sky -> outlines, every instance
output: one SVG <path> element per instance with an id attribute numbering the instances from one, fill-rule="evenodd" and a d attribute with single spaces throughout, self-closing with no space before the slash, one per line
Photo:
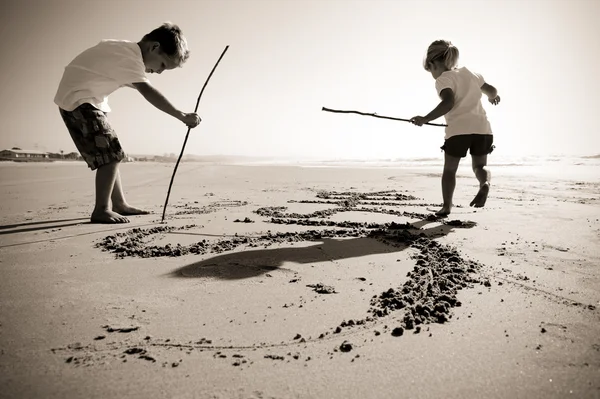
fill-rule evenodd
<path id="1" fill-rule="evenodd" d="M 322 107 L 406 118 L 429 113 L 439 102 L 431 75 L 422 68 L 422 59 L 429 44 L 436 39 L 448 39 L 460 50 L 459 64 L 479 73 L 498 90 L 502 100 L 496 108 L 482 98 L 495 135 L 496 152 L 505 156 L 538 155 L 600 155 L 600 130 L 595 116 L 600 108 L 598 68 L 600 61 L 600 1 L 590 0 L 414 0 L 102 0 L 18 0 L 0 4 L 0 88 L 0 149 L 16 147 L 54 152 L 76 150 L 53 100 L 65 67 L 77 54 L 104 39 L 137 40 L 167 20 L 179 25 L 187 39 L 192 54 L 182 68 L 150 76 L 151 83 L 183 112 L 192 112 L 204 82 L 225 46 L 230 46 L 203 93 L 198 112 L 203 122 L 190 133 L 185 154 L 312 158 L 381 159 L 440 157 L 444 133 L 441 127 L 424 126 L 357 115 L 323 112 Z M 110 120 L 127 154 L 151 154 L 180 153 L 187 129 L 181 122 L 151 106 L 135 89 L 121 88 L 109 96 Z"/>

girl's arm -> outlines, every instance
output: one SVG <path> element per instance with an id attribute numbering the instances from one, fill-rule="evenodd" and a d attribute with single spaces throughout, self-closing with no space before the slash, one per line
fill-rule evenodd
<path id="1" fill-rule="evenodd" d="M 420 116 L 416 116 L 410 119 L 410 122 L 418 126 L 428 123 L 444 115 L 450 111 L 454 106 L 454 93 L 450 88 L 446 88 L 440 92 L 440 96 L 442 100 L 431 112 L 424 117 Z"/>
<path id="2" fill-rule="evenodd" d="M 454 106 L 454 92 L 449 88 L 445 88 L 440 93 L 440 97 L 442 100 L 435 109 L 425 116 L 428 122 L 432 121 L 444 115 L 450 111 Z"/>
<path id="3" fill-rule="evenodd" d="M 489 102 L 495 105 L 499 103 L 500 102 L 500 98 L 498 95 L 497 89 L 493 86 L 486 83 L 484 83 L 481 87 L 481 89 L 482 93 L 486 95 L 488 98 Z"/>

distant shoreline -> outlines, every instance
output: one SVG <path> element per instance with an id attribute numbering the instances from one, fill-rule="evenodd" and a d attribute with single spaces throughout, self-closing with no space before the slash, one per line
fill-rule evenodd
<path id="1" fill-rule="evenodd" d="M 0 162 L 8 162 L 31 163 L 51 163 L 59 161 L 60 162 L 83 162 L 83 160 L 66 159 L 48 158 L 12 158 L 0 157 Z"/>
<path id="2" fill-rule="evenodd" d="M 46 162 L 50 163 L 55 161 L 55 159 L 41 158 L 42 159 L 30 158 L 25 158 L 21 159 L 15 158 L 0 158 L 1 163 L 2 162 L 33 162 L 37 163 L 42 162 Z"/>

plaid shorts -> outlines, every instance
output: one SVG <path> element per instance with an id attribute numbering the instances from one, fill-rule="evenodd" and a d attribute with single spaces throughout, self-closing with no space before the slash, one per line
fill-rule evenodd
<path id="1" fill-rule="evenodd" d="M 91 105 L 86 103 L 81 105 L 72 111 L 66 111 L 59 108 L 60 113 L 71 136 L 78 150 L 91 170 L 95 170 L 101 166 L 113 162 L 119 162 L 125 158 L 121 145 L 115 132 L 110 125 L 104 112 L 95 108 Z"/>

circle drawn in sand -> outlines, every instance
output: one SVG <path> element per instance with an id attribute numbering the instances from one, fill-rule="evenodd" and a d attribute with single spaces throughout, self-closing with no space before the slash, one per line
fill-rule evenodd
<path id="1" fill-rule="evenodd" d="M 312 242 L 335 238 L 365 238 L 377 240 L 391 246 L 414 248 L 419 253 L 414 256 L 415 266 L 401 286 L 389 289 L 371 298 L 367 315 L 361 319 L 343 321 L 336 327 L 316 338 L 337 337 L 350 333 L 358 327 L 367 328 L 376 324 L 380 319 L 395 320 L 396 326 L 406 330 L 422 331 L 420 325 L 432 323 L 446 323 L 451 317 L 451 308 L 461 305 L 456 296 L 461 289 L 483 281 L 477 274 L 481 267 L 478 263 L 466 260 L 454 249 L 438 243 L 431 238 L 439 234 L 447 234 L 452 228 L 471 228 L 475 226 L 475 222 L 452 220 L 441 220 L 433 215 L 386 208 L 367 204 L 376 200 L 378 205 L 414 200 L 412 196 L 387 191 L 371 193 L 330 192 L 317 194 L 318 198 L 335 201 L 334 208 L 313 212 L 309 214 L 287 213 L 287 207 L 264 207 L 254 211 L 268 223 L 277 224 L 315 226 L 314 230 L 305 231 L 268 233 L 254 236 L 243 236 L 213 241 L 203 240 L 190 245 L 148 245 L 153 235 L 175 228 L 165 226 L 152 229 L 137 229 L 107 237 L 96 246 L 111 252 L 119 258 L 134 256 L 139 257 L 148 257 L 220 254 L 218 258 L 212 257 L 174 271 L 174 275 L 193 278 L 220 279 L 242 279 L 272 273 L 296 273 L 282 267 L 282 260 L 278 257 L 269 257 L 263 250 L 269 246 L 299 242 Z M 338 222 L 325 219 L 336 213 L 357 211 L 377 213 L 418 219 L 418 223 L 373 223 L 346 221 Z M 221 206 L 244 206 L 245 202 L 233 201 L 224 203 L 213 203 L 211 209 L 215 209 Z M 425 224 L 435 222 L 440 225 L 432 229 L 422 229 Z M 187 207 L 187 213 L 194 213 L 202 208 Z M 271 347 L 275 343 L 260 343 L 257 347 Z M 242 262 L 239 256 L 240 252 L 244 254 Z M 243 247 L 244 251 L 232 251 Z"/>

